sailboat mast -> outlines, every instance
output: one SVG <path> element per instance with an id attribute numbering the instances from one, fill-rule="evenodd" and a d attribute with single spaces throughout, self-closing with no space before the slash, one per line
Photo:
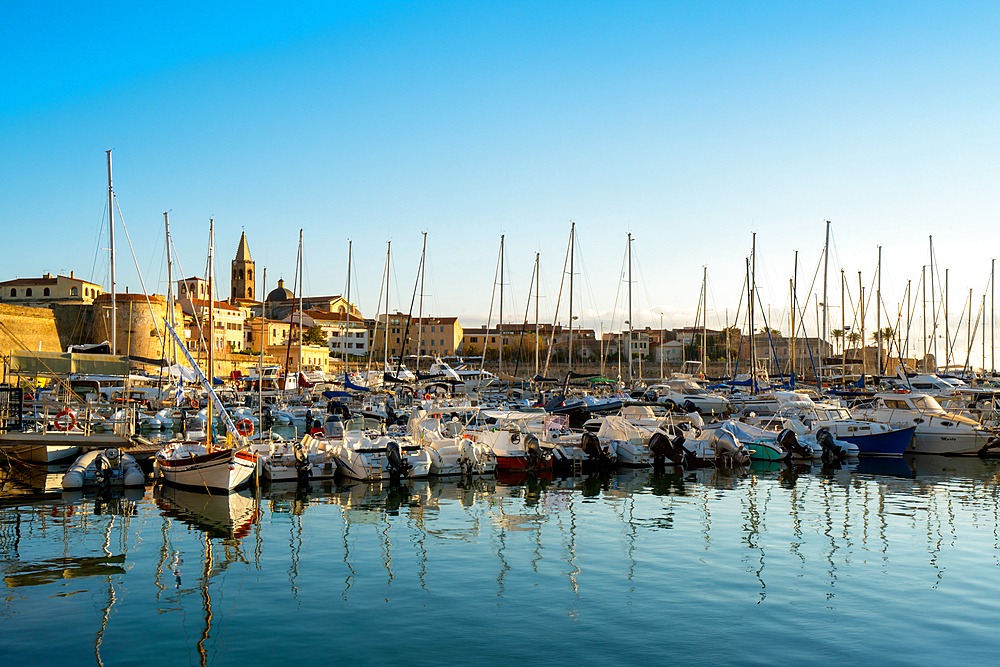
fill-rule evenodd
<path id="1" fill-rule="evenodd" d="M 707 372 L 707 265 L 703 269 L 702 302 L 702 327 L 703 331 L 702 342 L 702 373 Z"/>
<path id="2" fill-rule="evenodd" d="M 944 301 L 945 335 L 946 355 L 945 372 L 948 373 L 948 368 L 951 364 L 951 342 L 949 320 L 948 314 L 949 300 L 949 269 L 945 269 Z"/>
<path id="3" fill-rule="evenodd" d="M 535 271 L 535 372 L 535 376 L 538 376 L 539 370 L 540 353 L 539 342 L 539 284 L 540 280 L 539 269 L 539 259 L 540 253 L 536 252 Z"/>
<path id="4" fill-rule="evenodd" d="M 935 273 L 933 243 L 932 236 L 929 236 L 930 266 L 931 303 L 932 311 L 932 328 L 931 332 L 932 348 L 935 363 L 934 371 L 936 374 L 938 365 L 937 340 L 937 325 L 938 321 L 937 316 L 935 286 Z"/>
<path id="5" fill-rule="evenodd" d="M 500 256 L 499 277 L 500 281 L 499 318 L 499 339 L 498 373 L 502 373 L 503 351 L 504 334 L 503 329 L 503 298 L 504 276 L 504 247 L 505 235 L 502 233 L 500 241 Z"/>
<path id="6" fill-rule="evenodd" d="M 754 336 L 755 321 L 754 317 L 755 285 L 755 262 L 756 264 L 755 251 L 756 233 L 754 232 L 752 236 L 752 249 L 750 261 L 750 267 L 749 286 L 750 292 L 749 296 L 750 316 L 750 337 L 751 349 L 750 353 L 751 361 L 751 383 L 752 393 L 756 393 L 757 389 L 757 381 L 756 354 Z"/>
<path id="7" fill-rule="evenodd" d="M 298 348 L 297 369 L 300 377 L 303 372 L 302 355 L 303 333 L 303 294 L 304 290 L 303 279 L 303 265 L 304 261 L 303 250 L 303 230 L 300 228 L 300 233 L 298 255 L 298 266 L 299 270 L 298 283 L 299 298 L 298 335 Z M 296 381 L 297 390 L 301 392 L 301 385 L 297 376 Z"/>
<path id="8" fill-rule="evenodd" d="M 117 339 L 116 275 L 115 270 L 115 233 L 112 175 L 112 150 L 107 150 L 108 184 L 109 237 L 110 247 L 110 253 L 109 257 L 110 267 L 111 317 L 110 336 L 111 350 L 112 354 L 118 355 Z"/>
<path id="9" fill-rule="evenodd" d="M 387 243 L 386 268 L 386 318 L 384 336 L 384 370 L 388 370 L 388 358 L 389 330 L 390 310 L 389 305 L 390 293 L 390 284 L 391 272 L 390 268 L 391 252 L 391 239 Z"/>
<path id="10" fill-rule="evenodd" d="M 882 376 L 883 362 L 882 350 L 883 338 L 883 334 L 881 324 L 881 254 L 882 248 L 880 244 L 878 247 L 878 261 L 877 272 L 878 270 L 876 293 L 876 310 L 877 322 L 876 337 L 878 345 L 877 354 L 877 363 L 878 375 Z"/>
<path id="11" fill-rule="evenodd" d="M 569 299 L 569 328 L 568 351 L 568 371 L 571 375 L 573 366 L 573 291 L 574 267 L 575 245 L 575 222 L 571 222 L 570 249 Z"/>
<path id="12" fill-rule="evenodd" d="M 841 312 L 842 316 L 841 327 L 842 368 L 841 383 L 846 390 L 846 338 L 847 334 L 846 323 L 845 292 L 845 285 L 846 281 L 844 269 L 841 267 Z"/>
<path id="13" fill-rule="evenodd" d="M 629 317 L 628 321 L 629 325 L 628 330 L 629 335 L 628 340 L 628 348 L 629 352 L 628 359 L 628 368 L 630 384 L 634 382 L 633 371 L 633 349 L 634 345 L 633 338 L 633 322 L 632 299 L 632 259 L 631 252 L 632 238 L 631 233 L 628 233 L 628 241 L 627 245 L 628 253 L 628 309 Z"/>
<path id="14" fill-rule="evenodd" d="M 263 359 L 265 348 L 265 332 L 266 322 L 264 306 L 264 302 L 261 303 L 261 325 L 260 352 L 258 360 L 258 410 L 262 411 L 263 405 L 262 401 L 263 383 Z M 266 286 L 266 266 L 263 271 L 262 286 L 262 296 L 267 295 Z"/>
<path id="15" fill-rule="evenodd" d="M 828 263 L 829 257 L 829 238 L 831 221 L 827 220 L 826 225 L 824 252 L 824 269 L 823 292 L 823 298 L 821 340 L 819 345 L 822 346 L 828 338 L 827 324 L 828 304 Z M 820 347 L 821 353 L 820 355 L 822 360 L 822 348 Z"/>
<path id="16" fill-rule="evenodd" d="M 346 295 L 346 304 L 344 321 L 340 344 L 345 374 L 347 370 L 346 340 L 349 334 L 349 323 L 351 302 L 350 301 L 351 274 L 352 266 L 352 240 L 349 240 L 348 265 Z"/>
<path id="17" fill-rule="evenodd" d="M 425 264 L 426 248 L 427 232 L 422 232 L 423 238 L 423 243 L 420 264 L 421 273 L 420 274 L 420 287 L 418 311 L 418 325 L 417 329 L 418 333 L 417 339 L 416 360 L 416 372 L 419 373 L 420 363 L 420 356 L 422 340 L 423 323 L 422 312 L 422 307 L 424 292 L 424 286 Z"/>
<path id="18" fill-rule="evenodd" d="M 168 286 L 167 290 L 168 318 L 171 327 L 175 327 L 174 300 L 172 274 L 172 259 L 168 212 L 164 211 L 165 229 L 165 237 L 167 256 L 167 266 Z M 176 364 L 176 352 L 174 340 L 170 336 L 170 356 L 172 364 Z"/>
<path id="19" fill-rule="evenodd" d="M 794 378 L 796 369 L 796 355 L 795 350 L 797 333 L 795 320 L 797 308 L 797 279 L 798 251 L 794 251 L 793 277 L 791 283 L 791 301 L 791 336 L 790 340 L 791 344 L 791 373 Z"/>
<path id="20" fill-rule="evenodd" d="M 214 314 L 214 218 L 210 218 L 210 238 L 208 264 L 208 278 L 209 324 L 208 375 L 209 387 L 214 389 L 214 379 L 215 375 L 214 360 L 215 337 Z M 206 449 L 211 452 L 214 439 L 213 420 L 213 412 L 214 408 L 211 396 L 209 396 L 207 403 L 206 426 Z"/>

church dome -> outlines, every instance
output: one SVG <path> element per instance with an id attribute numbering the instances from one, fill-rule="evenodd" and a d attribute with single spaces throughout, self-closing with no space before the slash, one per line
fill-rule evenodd
<path id="1" fill-rule="evenodd" d="M 269 302 L 274 301 L 283 301 L 293 299 L 294 295 L 291 291 L 285 288 L 283 279 L 279 279 L 277 288 L 269 292 L 265 300 Z"/>

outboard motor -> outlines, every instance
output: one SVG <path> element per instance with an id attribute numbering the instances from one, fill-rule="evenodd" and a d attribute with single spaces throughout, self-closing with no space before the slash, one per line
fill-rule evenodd
<path id="1" fill-rule="evenodd" d="M 796 433 L 790 429 L 785 429 L 777 436 L 777 442 L 787 453 L 785 460 L 789 460 L 792 458 L 812 458 L 812 452 L 800 443 L 797 438 Z"/>
<path id="2" fill-rule="evenodd" d="M 684 463 L 684 449 L 683 447 L 684 437 L 683 433 L 678 433 L 677 437 L 672 440 L 666 434 L 661 431 L 657 431 L 651 437 L 648 444 L 649 449 L 653 457 L 654 469 L 660 471 L 664 468 L 665 464 L 668 459 L 672 465 L 680 465 Z"/>
<path id="3" fill-rule="evenodd" d="M 386 447 L 387 470 L 389 471 L 391 481 L 398 481 L 399 478 L 408 476 L 412 466 L 403 455 L 402 450 L 397 441 L 391 440 Z"/>
<path id="4" fill-rule="evenodd" d="M 309 473 L 311 466 L 308 456 L 301 442 L 302 441 L 298 441 L 293 444 L 292 449 L 295 460 L 296 471 L 298 480 L 300 483 L 308 480 Z"/>
<path id="5" fill-rule="evenodd" d="M 837 444 L 828 429 L 824 428 L 816 432 L 816 438 L 823 450 L 822 457 L 822 462 L 843 462 L 847 457 L 847 452 Z"/>
<path id="6" fill-rule="evenodd" d="M 94 463 L 96 470 L 98 485 L 102 487 L 107 486 L 113 475 L 115 464 L 111 461 L 116 461 L 120 458 L 120 454 L 117 449 L 111 448 L 98 455 Z"/>
<path id="7" fill-rule="evenodd" d="M 262 409 L 261 414 L 260 420 L 261 424 L 261 430 L 264 431 L 269 430 L 274 423 L 272 412 L 270 406 L 267 406 Z"/>
<path id="8" fill-rule="evenodd" d="M 529 469 L 537 469 L 541 463 L 543 455 L 537 437 L 532 434 L 527 434 L 524 438 L 524 447 L 526 454 L 527 461 Z M 513 438 L 512 434 L 512 442 L 514 442 Z"/>
<path id="9" fill-rule="evenodd" d="M 614 461 L 611 455 L 602 448 L 600 441 L 597 435 L 586 430 L 582 435 L 581 440 L 581 447 L 591 460 L 603 467 L 612 465 Z"/>
<path id="10" fill-rule="evenodd" d="M 988 458 L 986 457 L 994 458 L 1000 456 L 1000 439 L 992 435 L 987 441 L 981 449 L 977 451 L 977 455 L 982 458 Z"/>

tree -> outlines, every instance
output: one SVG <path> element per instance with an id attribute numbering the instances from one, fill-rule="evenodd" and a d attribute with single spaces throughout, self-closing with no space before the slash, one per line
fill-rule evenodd
<path id="1" fill-rule="evenodd" d="M 303 344 L 322 345 L 327 345 L 327 340 L 323 333 L 322 328 L 317 325 L 307 329 L 303 335 Z"/>
<path id="2" fill-rule="evenodd" d="M 846 333 L 844 329 L 832 329 L 831 334 L 838 342 L 842 352 L 843 350 L 843 342 Z"/>
<path id="3" fill-rule="evenodd" d="M 856 346 L 861 340 L 861 334 L 855 331 L 851 331 L 846 337 L 848 342 Z"/>

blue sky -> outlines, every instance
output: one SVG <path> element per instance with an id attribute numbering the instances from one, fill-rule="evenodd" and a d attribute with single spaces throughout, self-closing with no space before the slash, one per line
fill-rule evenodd
<path id="1" fill-rule="evenodd" d="M 291 283 L 299 228 L 304 228 L 307 293 L 340 293 L 345 286 L 347 239 L 354 239 L 356 300 L 366 315 L 376 308 L 386 240 L 393 240 L 395 289 L 390 306 L 408 309 L 423 231 L 429 232 L 425 310 L 481 326 L 489 313 L 499 235 L 506 233 L 505 316 L 522 319 L 535 251 L 542 253 L 542 317 L 551 320 L 571 219 L 579 231 L 575 312 L 593 329 L 621 328 L 624 288 L 620 275 L 627 232 L 634 235 L 635 324 L 679 326 L 693 322 L 703 267 L 708 265 L 710 326 L 735 317 L 752 232 L 757 231 L 759 286 L 775 322 L 787 319 L 788 280 L 799 249 L 801 301 L 820 257 L 825 220 L 833 220 L 830 303 L 839 305 L 839 271 L 870 284 L 883 245 L 883 298 L 892 312 L 928 260 L 928 236 L 933 235 L 938 263 L 949 270 L 952 325 L 971 287 L 977 304 L 985 291 L 998 234 L 997 5 L 984 3 L 471 3 L 175 4 L 148 8 L 105 3 L 5 3 L 0 18 L 0 220 L 7 240 L 3 279 L 69 271 L 107 283 L 105 149 L 114 148 L 115 188 L 148 290 L 164 292 L 162 212 L 170 209 L 173 236 L 185 274 L 204 273 L 208 219 L 214 215 L 222 282 L 242 229 L 272 288 L 279 275 Z M 119 231 L 119 288 L 140 289 L 135 267 Z"/>

